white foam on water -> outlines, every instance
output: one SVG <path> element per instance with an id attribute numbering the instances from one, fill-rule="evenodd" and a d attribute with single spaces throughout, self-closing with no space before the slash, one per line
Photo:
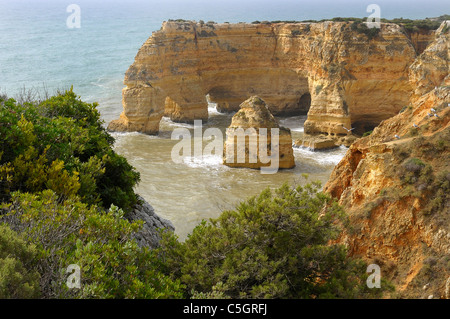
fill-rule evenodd
<path id="1" fill-rule="evenodd" d="M 158 139 L 162 138 L 156 135 L 149 135 L 138 132 L 109 132 L 109 133 L 115 140 L 114 146 L 115 148 L 119 147 L 123 147 L 125 145 L 129 143 L 129 139 L 135 137 L 143 138 L 148 139 Z"/>
<path id="2" fill-rule="evenodd" d="M 227 113 L 222 113 L 218 111 L 217 110 L 217 103 L 209 102 L 208 103 L 208 115 L 224 115 Z"/>
<path id="3" fill-rule="evenodd" d="M 315 151 L 310 148 L 302 147 L 294 147 L 294 155 L 301 160 L 306 160 L 315 162 L 321 165 L 337 165 L 345 155 L 348 149 L 348 148 L 342 145 L 335 149 L 325 150 L 321 150 Z"/>
<path id="4" fill-rule="evenodd" d="M 168 117 L 163 117 L 161 121 L 161 124 L 167 125 L 171 127 L 180 128 L 184 128 L 193 129 L 194 127 L 194 125 L 193 124 L 185 123 L 180 123 L 174 122 Z"/>
<path id="5" fill-rule="evenodd" d="M 192 168 L 206 168 L 213 169 L 228 168 L 224 165 L 223 164 L 223 160 L 222 156 L 213 154 L 208 154 L 210 155 L 204 155 L 200 157 L 188 156 L 183 158 L 183 163 L 188 166 Z"/>
<path id="6" fill-rule="evenodd" d="M 222 115 L 224 114 L 218 111 L 216 105 L 217 107 L 217 103 L 213 103 L 212 102 L 208 103 L 208 114 L 211 115 Z"/>
<path id="7" fill-rule="evenodd" d="M 107 85 L 95 82 L 90 82 L 90 84 L 101 88 L 106 88 L 107 86 Z"/>
<path id="8" fill-rule="evenodd" d="M 143 135 L 142 133 L 136 132 L 109 132 L 109 134 L 115 138 L 125 137 L 130 136 L 136 136 Z"/>

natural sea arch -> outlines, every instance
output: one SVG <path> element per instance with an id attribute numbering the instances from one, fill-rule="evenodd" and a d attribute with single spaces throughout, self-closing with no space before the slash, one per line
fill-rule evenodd
<path id="1" fill-rule="evenodd" d="M 333 136 L 346 135 L 347 131 L 343 127 L 358 126 L 358 130 L 365 130 L 394 115 L 409 102 L 411 86 L 408 80 L 408 69 L 416 56 L 416 52 L 411 42 L 398 25 L 382 22 L 379 36 L 372 39 L 351 29 L 350 23 L 342 22 L 303 23 L 235 24 L 203 24 L 190 21 L 170 21 L 163 24 L 161 30 L 154 32 L 141 48 L 125 76 L 123 95 L 123 111 L 119 119 L 111 122 L 108 129 L 115 131 L 137 131 L 155 135 L 159 130 L 160 119 L 165 115 L 177 122 L 192 122 L 197 119 L 208 120 L 207 94 L 221 112 L 237 111 L 241 102 L 256 94 L 265 101 L 273 115 L 308 114 L 304 127 L 306 134 L 327 134 Z"/>

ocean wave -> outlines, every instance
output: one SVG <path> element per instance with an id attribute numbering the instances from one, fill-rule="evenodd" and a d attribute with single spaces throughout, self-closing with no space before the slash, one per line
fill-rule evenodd
<path id="1" fill-rule="evenodd" d="M 208 106 L 208 114 L 211 115 L 222 115 L 224 114 L 218 111 L 217 110 L 215 106 Z"/>
<path id="2" fill-rule="evenodd" d="M 115 138 L 117 138 L 129 136 L 138 136 L 143 135 L 142 133 L 138 132 L 109 132 L 109 134 Z"/>
<path id="3" fill-rule="evenodd" d="M 335 149 L 315 151 L 313 149 L 305 147 L 294 147 L 294 156 L 302 161 L 306 160 L 315 162 L 321 165 L 336 165 L 340 162 L 347 152 L 348 148 L 342 145 Z"/>
<path id="4" fill-rule="evenodd" d="M 184 158 L 183 159 L 183 163 L 188 166 L 192 168 L 211 168 L 216 169 L 223 168 L 227 168 L 223 163 L 223 158 L 219 155 L 210 154 L 208 155 L 204 155 L 200 157 L 189 156 Z"/>
<path id="5" fill-rule="evenodd" d="M 135 137 L 139 137 L 139 139 L 159 139 L 163 138 L 157 135 L 150 135 L 138 132 L 109 132 L 109 133 L 115 140 L 116 147 L 119 144 L 125 143 L 126 144 L 129 138 Z"/>
<path id="6" fill-rule="evenodd" d="M 161 125 L 166 125 L 170 127 L 175 127 L 175 128 L 179 127 L 182 128 L 194 129 L 194 125 L 192 124 L 186 123 L 182 123 L 174 122 L 168 117 L 163 117 L 161 120 L 160 126 Z"/>

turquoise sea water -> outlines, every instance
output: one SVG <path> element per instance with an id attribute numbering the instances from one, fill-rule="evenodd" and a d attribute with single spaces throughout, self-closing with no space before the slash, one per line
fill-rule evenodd
<path id="1" fill-rule="evenodd" d="M 85 101 L 99 103 L 99 109 L 106 123 L 118 117 L 122 110 L 121 99 L 124 73 L 132 62 L 138 50 L 152 32 L 159 29 L 163 21 L 170 19 L 200 20 L 222 22 L 249 22 L 256 21 L 322 19 L 336 17 L 363 17 L 368 15 L 366 8 L 368 4 L 375 3 L 381 7 L 381 16 L 385 18 L 421 18 L 438 16 L 450 12 L 448 1 L 438 0 L 422 1 L 352 0 L 340 1 L 322 0 L 312 1 L 290 0 L 267 1 L 247 0 L 185 0 L 151 0 L 111 1 L 89 0 L 0 0 L 0 92 L 14 97 L 23 88 L 47 88 L 50 93 L 59 88 L 67 88 L 73 85 L 75 91 Z M 270 176 L 264 176 L 253 170 L 235 170 L 224 167 L 219 156 L 200 159 L 187 158 L 184 164 L 175 164 L 170 161 L 170 151 L 175 142 L 170 140 L 170 130 L 182 126 L 164 119 L 161 125 L 162 134 L 154 137 L 137 134 L 116 134 L 116 150 L 123 155 L 140 171 L 142 179 L 137 191 L 155 207 L 157 213 L 173 222 L 181 238 L 185 237 L 202 218 L 217 217 L 221 210 L 232 208 L 236 203 L 268 186 L 277 187 L 285 181 L 297 182 L 303 172 L 310 174 L 311 178 L 326 182 L 333 168 L 345 154 L 346 148 L 323 152 L 313 152 L 306 149 L 295 149 L 296 168 Z M 65 23 L 70 14 L 65 9 L 71 4 L 76 4 L 80 7 L 81 28 L 69 29 Z M 291 128 L 294 138 L 302 137 L 304 117 L 280 118 L 283 125 Z M 224 129 L 230 121 L 230 116 L 218 114 L 211 106 L 211 117 L 208 125 Z"/>

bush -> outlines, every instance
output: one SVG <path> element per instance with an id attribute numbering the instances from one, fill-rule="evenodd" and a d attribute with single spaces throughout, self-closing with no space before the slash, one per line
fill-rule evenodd
<path id="1" fill-rule="evenodd" d="M 219 296 L 223 298 L 343 298 L 367 297 L 371 294 L 365 284 L 365 266 L 362 262 L 348 258 L 346 250 L 342 245 L 328 244 L 340 234 L 341 226 L 346 223 L 346 218 L 341 208 L 328 197 L 318 191 L 320 186 L 317 183 L 293 189 L 286 184 L 272 193 L 268 188 L 258 196 L 240 204 L 235 211 L 224 211 L 220 217 L 209 222 L 203 221 L 183 243 L 178 242 L 174 236 L 165 236 L 162 245 L 162 253 L 168 266 L 168 272 L 181 279 L 187 290 L 192 296 Z M 371 293 L 382 293 L 378 288 Z"/>
<path id="2" fill-rule="evenodd" d="M 0 199 L 4 201 L 9 199 L 11 193 L 16 191 L 29 192 L 38 192 L 49 188 L 62 196 L 62 200 L 73 195 L 79 195 L 84 202 L 91 204 L 100 204 L 107 209 L 112 203 L 128 211 L 137 201 L 133 188 L 139 181 L 140 175 L 123 157 L 115 153 L 112 148 L 114 140 L 102 125 L 96 103 L 90 104 L 81 101 L 71 89 L 39 103 L 18 104 L 14 99 L 0 100 Z"/>
<path id="3" fill-rule="evenodd" d="M 351 25 L 351 29 L 359 33 L 365 34 L 368 38 L 370 40 L 376 37 L 380 31 L 380 28 L 372 27 L 374 28 L 368 28 L 365 22 L 354 21 Z"/>
<path id="4" fill-rule="evenodd" d="M 37 250 L 33 244 L 29 244 L 20 236 L 6 225 L 0 224 L 0 299 L 12 298 L 14 299 L 21 298 L 35 298 L 39 296 L 39 274 L 32 269 Z"/>
<path id="5" fill-rule="evenodd" d="M 406 171 L 416 173 L 420 172 L 425 166 L 425 163 L 420 160 L 421 159 L 415 158 L 410 158 L 405 162 L 403 166 L 406 170 Z"/>
<path id="6" fill-rule="evenodd" d="M 424 210 L 424 213 L 428 215 L 436 212 L 440 212 L 443 217 L 447 218 L 445 213 L 446 211 L 446 207 L 450 201 L 450 173 L 448 170 L 444 170 L 437 175 L 435 179 L 434 179 L 429 183 L 431 184 L 430 188 L 433 195 L 427 206 Z"/>
<path id="7" fill-rule="evenodd" d="M 49 189 L 40 193 L 32 194 L 13 193 L 11 204 L 3 204 L 3 208 L 8 213 L 3 215 L 2 220 L 10 225 L 14 230 L 24 233 L 25 241 L 36 243 L 37 254 L 33 270 L 39 272 L 42 297 L 47 298 L 174 298 L 181 297 L 181 286 L 177 280 L 172 280 L 160 272 L 162 266 L 154 252 L 144 248 L 140 248 L 132 238 L 132 234 L 141 227 L 142 223 L 130 223 L 124 217 L 124 211 L 114 206 L 105 212 L 94 206 L 89 207 L 75 199 L 69 199 L 61 203 L 57 195 Z M 71 264 L 77 264 L 81 270 L 81 289 L 67 289 L 65 269 Z"/>

